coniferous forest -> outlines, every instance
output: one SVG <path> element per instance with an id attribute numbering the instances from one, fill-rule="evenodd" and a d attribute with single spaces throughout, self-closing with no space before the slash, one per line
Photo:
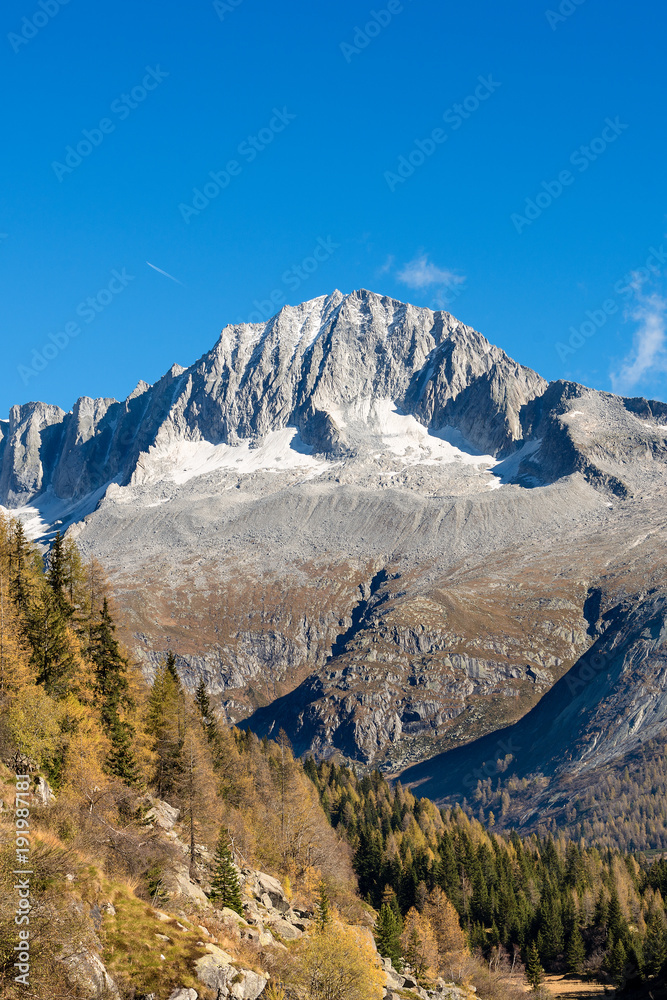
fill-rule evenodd
<path id="1" fill-rule="evenodd" d="M 323 807 L 335 829 L 343 828 L 354 850 L 353 862 L 362 896 L 381 912 L 384 903 L 390 904 L 399 922 L 415 911 L 426 914 L 442 891 L 454 909 L 468 944 L 491 962 L 510 967 L 520 959 L 527 963 L 533 945 L 543 970 L 557 972 L 604 971 L 615 984 L 658 976 L 667 956 L 667 944 L 664 895 L 667 890 L 667 862 L 571 839 L 496 834 L 459 809 L 438 810 L 428 799 L 418 799 L 398 784 L 392 788 L 378 771 L 360 778 L 349 767 L 307 760 L 306 771 L 318 787 Z"/>
<path id="2" fill-rule="evenodd" d="M 166 655 L 148 682 L 119 640 L 119 615 L 100 565 L 82 559 L 73 541 L 57 535 L 45 557 L 27 539 L 20 521 L 0 521 L 0 752 L 4 801 L 13 799 L 13 774 L 27 772 L 49 792 L 33 819 L 34 908 L 36 996 L 84 996 L 64 984 L 61 945 L 95 886 L 125 885 L 127 905 L 164 905 L 174 891 L 177 849 L 149 820 L 157 805 L 179 810 L 181 846 L 191 880 L 203 882 L 212 905 L 242 915 L 239 870 L 257 868 L 281 878 L 290 894 L 312 913 L 313 933 L 304 949 L 293 951 L 295 972 L 275 970 L 283 992 L 266 993 L 273 998 L 320 996 L 303 986 L 303 963 L 320 961 L 323 934 L 342 962 L 354 960 L 349 928 L 362 924 L 371 930 L 380 954 L 427 986 L 437 976 L 476 987 L 481 998 L 521 996 L 526 983 L 539 993 L 545 974 L 568 973 L 613 985 L 626 994 L 662 983 L 667 962 L 667 861 L 562 830 L 522 837 L 515 832 L 499 834 L 457 806 L 444 810 L 375 772 L 362 774 L 343 763 L 295 759 L 284 732 L 271 741 L 220 723 L 203 678 L 192 694 L 183 688 L 174 654 Z M 188 980 L 182 968 L 140 968 L 119 935 L 102 940 L 105 958 L 129 998 L 150 995 L 150 989 Z M 12 984 L 14 914 L 7 896 L 0 912 L 0 958 L 6 997 L 20 997 Z M 1 817 L 3 881 L 11 880 L 15 862 L 7 810 Z M 371 979 L 358 997 L 383 995 Z"/>

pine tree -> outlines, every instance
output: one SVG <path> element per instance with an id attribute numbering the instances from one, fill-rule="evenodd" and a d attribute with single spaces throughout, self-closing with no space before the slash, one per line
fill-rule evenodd
<path id="1" fill-rule="evenodd" d="M 77 660 L 71 635 L 68 628 L 66 615 L 51 588 L 43 586 L 35 599 L 30 601 L 26 617 L 26 634 L 33 651 L 32 662 L 37 674 L 37 682 L 43 684 L 48 694 L 58 698 L 66 696 L 70 691 Z"/>
<path id="2" fill-rule="evenodd" d="M 618 895 L 615 889 L 612 892 L 608 910 L 607 924 L 609 935 L 615 939 L 623 937 L 627 932 L 627 927 L 622 912 Z"/>
<path id="3" fill-rule="evenodd" d="M 176 655 L 171 651 L 169 651 L 166 658 L 165 665 L 166 670 L 175 682 L 179 689 L 181 688 L 181 682 L 176 667 Z"/>
<path id="4" fill-rule="evenodd" d="M 185 734 L 185 705 L 184 694 L 174 667 L 174 662 L 169 658 L 158 667 L 148 700 L 146 729 L 153 742 L 153 747 L 156 757 L 154 780 L 158 797 L 163 798 L 175 790 L 180 782 L 184 770 L 183 749 Z"/>
<path id="5" fill-rule="evenodd" d="M 537 945 L 534 940 L 528 947 L 526 969 L 526 977 L 529 984 L 533 990 L 538 990 L 542 983 L 544 971 L 541 964 Z"/>
<path id="6" fill-rule="evenodd" d="M 626 950 L 622 940 L 619 937 L 608 952 L 606 963 L 612 980 L 616 986 L 622 986 L 625 980 L 625 970 L 627 958 Z"/>
<path id="7" fill-rule="evenodd" d="M 578 926 L 575 924 L 571 933 L 566 953 L 566 959 L 568 971 L 577 974 L 581 972 L 586 955 L 585 946 Z"/>
<path id="8" fill-rule="evenodd" d="M 214 858 L 214 869 L 211 881 L 211 889 L 210 898 L 212 902 L 220 907 L 226 907 L 243 916 L 243 907 L 239 881 L 237 871 L 234 865 L 230 848 L 229 833 L 223 828 L 220 832 Z"/>
<path id="9" fill-rule="evenodd" d="M 34 676 L 29 666 L 30 652 L 23 633 L 23 624 L 16 605 L 10 598 L 8 582 L 5 566 L 0 566 L 0 698 L 16 693 L 25 685 L 34 681 Z"/>
<path id="10" fill-rule="evenodd" d="M 138 784 L 138 767 L 132 751 L 133 728 L 121 715 L 121 711 L 132 707 L 126 673 L 128 661 L 122 654 L 115 636 L 115 625 L 110 612 L 107 599 L 105 597 L 98 621 L 91 627 L 91 641 L 90 656 L 93 664 L 96 700 L 104 729 L 111 743 L 111 750 L 107 759 L 108 771 L 130 784 Z"/>
<path id="11" fill-rule="evenodd" d="M 400 941 L 402 930 L 402 922 L 393 909 L 387 902 L 383 902 L 375 926 L 375 938 L 378 950 L 381 955 L 390 959 L 394 967 L 398 969 L 402 958 L 402 951 Z"/>
<path id="12" fill-rule="evenodd" d="M 564 939 L 563 924 L 561 914 L 560 900 L 550 884 L 546 890 L 540 903 L 539 918 L 539 927 L 540 955 L 545 962 L 549 963 L 555 960 L 563 950 Z"/>
<path id="13" fill-rule="evenodd" d="M 323 931 L 327 925 L 331 922 L 330 903 L 326 884 L 323 879 L 319 884 L 318 891 L 318 896 L 316 904 L 316 923 L 318 930 Z"/>
<path id="14" fill-rule="evenodd" d="M 195 695 L 195 703 L 200 714 L 204 730 L 209 744 L 213 753 L 217 757 L 221 749 L 221 740 L 220 735 L 213 711 L 211 707 L 210 700 L 205 682 L 202 676 L 199 682 Z"/>
<path id="15" fill-rule="evenodd" d="M 46 580 L 53 593 L 57 605 L 65 618 L 70 618 L 74 610 L 68 598 L 66 565 L 65 564 L 65 548 L 62 536 L 58 530 L 46 560 L 47 569 Z"/>
<path id="16" fill-rule="evenodd" d="M 667 935 L 664 916 L 657 906 L 653 906 L 647 924 L 647 929 L 644 944 L 644 969 L 647 975 L 653 977 L 658 975 L 667 961 Z"/>
<path id="17" fill-rule="evenodd" d="M 31 571 L 31 564 L 33 553 L 31 546 L 27 539 L 22 522 L 18 519 L 11 523 L 10 542 L 10 564 L 11 594 L 13 599 L 21 612 L 27 612 L 30 600 L 34 575 Z"/>

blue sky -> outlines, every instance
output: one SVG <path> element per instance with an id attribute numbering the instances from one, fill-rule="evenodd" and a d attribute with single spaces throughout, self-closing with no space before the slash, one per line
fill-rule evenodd
<path id="1" fill-rule="evenodd" d="M 154 382 L 175 361 L 187 366 L 213 345 L 225 323 L 268 316 L 278 304 L 361 287 L 450 312 L 549 379 L 567 378 L 626 394 L 666 398 L 665 305 L 667 263 L 665 6 L 654 1 L 632 7 L 617 0 L 453 4 L 420 0 L 275 4 L 266 0 L 195 0 L 190 5 L 70 0 L 9 0 L 3 6 L 0 57 L 5 139 L 0 192 L 0 294 L 3 347 L 0 416 L 14 403 L 38 398 L 68 409 L 79 395 L 125 397 L 140 378 Z"/>

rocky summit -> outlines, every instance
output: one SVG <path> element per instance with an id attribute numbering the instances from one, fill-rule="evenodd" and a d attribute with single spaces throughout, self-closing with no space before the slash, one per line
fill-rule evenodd
<path id="1" fill-rule="evenodd" d="M 667 404 L 638 398 L 628 399 L 559 380 L 550 384 L 454 317 L 361 290 L 285 307 L 267 323 L 226 326 L 212 350 L 186 369 L 175 364 L 155 386 L 141 382 L 126 400 L 80 398 L 69 413 L 39 401 L 16 405 L 0 426 L 0 502 L 42 542 L 67 528 L 85 555 L 100 559 L 131 625 L 125 639 L 150 675 L 168 650 L 176 652 L 180 676 L 192 690 L 203 676 L 225 718 L 266 735 L 285 728 L 297 752 L 334 753 L 395 772 L 440 755 L 409 774 L 436 798 L 462 789 L 470 769 L 458 748 L 474 742 L 482 758 L 507 756 L 496 730 L 527 720 L 516 741 L 527 759 L 520 765 L 582 768 L 621 756 L 664 730 L 667 720 L 665 683 Z"/>

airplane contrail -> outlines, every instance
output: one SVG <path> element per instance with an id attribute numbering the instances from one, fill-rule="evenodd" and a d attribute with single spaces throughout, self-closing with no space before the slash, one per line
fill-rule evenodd
<path id="1" fill-rule="evenodd" d="M 182 283 L 177 279 L 163 270 L 147 261 L 146 262 L 149 266 L 177 283 L 183 287 L 184 287 Z"/>

